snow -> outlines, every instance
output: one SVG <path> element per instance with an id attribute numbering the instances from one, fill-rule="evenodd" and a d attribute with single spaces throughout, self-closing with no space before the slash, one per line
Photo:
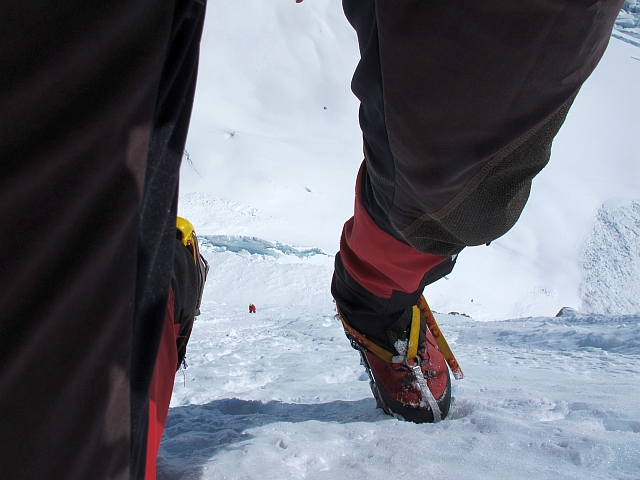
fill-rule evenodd
<path id="1" fill-rule="evenodd" d="M 635 0 L 631 1 L 626 1 L 616 20 L 614 27 L 613 37 L 635 46 L 640 46 L 640 5 Z"/>
<path id="2" fill-rule="evenodd" d="M 187 351 L 188 368 L 177 373 L 167 426 L 158 459 L 159 479 L 412 478 L 587 478 L 640 479 L 640 246 L 640 179 L 639 111 L 640 49 L 633 45 L 637 28 L 617 27 L 608 49 L 599 67 L 585 84 L 553 146 L 551 164 L 534 180 L 532 196 L 516 227 L 489 246 L 463 250 L 453 273 L 424 291 L 467 378 L 453 383 L 454 402 L 449 417 L 436 425 L 411 425 L 376 411 L 365 372 L 336 319 L 329 287 L 342 224 L 352 213 L 355 176 L 362 158 L 357 101 L 348 86 L 359 55 L 354 32 L 344 18 L 339 0 L 308 0 L 298 5 L 291 0 L 233 2 L 222 0 L 208 4 L 196 101 L 182 171 L 179 213 L 194 223 L 211 268 L 201 308 Z M 249 302 L 258 306 L 256 314 L 248 314 Z"/>
<path id="3" fill-rule="evenodd" d="M 640 46 L 640 4 L 635 0 L 626 0 L 616 20 L 614 27 L 613 37 L 635 46 Z"/>
<path id="4" fill-rule="evenodd" d="M 366 373 L 342 332 L 327 287 L 331 272 L 331 256 L 320 254 L 300 258 L 295 252 L 279 256 L 226 251 L 205 242 L 202 250 L 212 266 L 211 279 L 206 288 L 201 316 L 197 318 L 187 354 L 188 369 L 178 372 L 158 465 L 159 479 L 248 479 L 319 478 L 388 479 L 423 475 L 428 477 L 475 478 L 600 478 L 635 479 L 640 471 L 640 316 L 585 315 L 570 311 L 561 317 L 520 319 L 481 323 L 461 315 L 435 315 L 467 377 L 453 385 L 454 403 L 448 419 L 434 425 L 411 425 L 376 411 Z M 258 306 L 257 314 L 248 314 L 249 300 Z"/>
<path id="5" fill-rule="evenodd" d="M 318 248 L 328 253 L 337 252 L 342 223 L 352 215 L 355 176 L 362 158 L 361 133 L 358 126 L 358 103 L 348 86 L 359 57 L 355 34 L 344 18 L 339 0 L 317 0 L 300 3 L 282 0 L 267 3 L 249 0 L 240 6 L 229 0 L 210 3 L 205 27 L 198 87 L 187 147 L 191 163 L 183 161 L 180 210 L 185 216 L 195 218 L 199 232 L 210 234 L 256 236 L 265 240 Z M 640 82 L 640 48 L 613 38 L 603 60 L 579 94 L 553 146 L 550 164 L 534 181 L 531 198 L 515 228 L 488 247 L 466 248 L 449 280 L 434 284 L 429 290 L 429 299 L 435 310 L 467 313 L 479 321 L 555 314 L 562 307 L 582 308 L 580 255 L 600 206 L 613 199 L 640 199 L 640 146 L 638 142 L 640 98 L 636 91 Z M 225 208 L 209 207 L 209 203 L 226 204 Z"/>
<path id="6" fill-rule="evenodd" d="M 600 312 L 608 314 L 621 314 L 640 311 L 640 201 L 617 201 L 606 202 L 598 213 L 591 233 L 584 245 L 580 261 L 583 273 L 583 279 L 580 290 L 582 299 L 581 310 L 585 312 Z"/>

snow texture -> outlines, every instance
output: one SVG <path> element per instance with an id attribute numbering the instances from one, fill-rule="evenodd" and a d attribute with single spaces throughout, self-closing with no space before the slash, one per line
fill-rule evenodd
<path id="1" fill-rule="evenodd" d="M 293 255 L 301 258 L 305 258 L 315 255 L 327 255 L 318 248 L 306 248 L 287 245 L 277 242 L 271 242 L 254 237 L 219 235 L 207 235 L 199 237 L 199 242 L 204 248 L 208 248 L 214 251 L 229 251 L 238 253 L 244 251 L 250 254 L 269 255 L 277 258 L 283 255 Z"/>
<path id="2" fill-rule="evenodd" d="M 453 405 L 448 418 L 438 424 L 415 425 L 387 416 L 375 408 L 366 373 L 344 335 L 329 292 L 333 257 L 320 252 L 311 255 L 301 254 L 312 250 L 244 236 L 203 235 L 202 251 L 212 267 L 187 353 L 188 368 L 177 373 L 168 421 L 158 459 L 158 479 L 216 479 L 384 479 L 416 476 L 416 467 L 423 476 L 469 479 L 497 478 L 637 479 L 640 469 L 640 315 L 588 315 L 566 307 L 559 316 L 480 322 L 463 315 L 435 315 L 467 377 L 453 384 Z M 209 207 L 227 211 L 227 202 L 212 203 Z M 241 207 L 237 212 L 238 219 L 252 222 Z M 255 315 L 248 312 L 249 302 L 258 306 Z"/>
<path id="3" fill-rule="evenodd" d="M 410 478 L 419 470 L 422 476 L 471 479 L 498 478 L 583 479 L 587 478 L 638 479 L 640 464 L 640 316 L 584 315 L 567 309 L 560 317 L 520 319 L 496 322 L 478 322 L 461 315 L 435 315 L 467 377 L 453 385 L 454 404 L 448 418 L 439 424 L 414 425 L 386 416 L 376 409 L 365 372 L 344 334 L 327 289 L 332 259 L 324 254 L 302 258 L 292 253 L 276 256 L 221 251 L 208 247 L 202 250 L 212 266 L 212 282 L 207 283 L 201 316 L 197 318 L 187 354 L 188 369 L 177 373 L 168 421 L 158 460 L 159 479 L 337 479 L 341 478 L 366 479 Z M 247 313 L 250 301 L 257 305 L 257 314 Z"/>
<path id="4" fill-rule="evenodd" d="M 625 3 L 616 20 L 612 34 L 613 37 L 640 48 L 640 4 L 635 0 L 627 0 Z"/>
<path id="5" fill-rule="evenodd" d="M 582 301 L 581 311 L 615 315 L 640 313 L 640 201 L 612 201 L 603 206 L 598 213 L 590 236 L 584 246 L 580 261 L 583 273 L 583 281 L 580 289 Z"/>

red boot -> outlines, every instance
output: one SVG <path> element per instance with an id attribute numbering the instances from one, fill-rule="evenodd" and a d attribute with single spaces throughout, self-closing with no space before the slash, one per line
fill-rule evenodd
<path id="1" fill-rule="evenodd" d="M 365 335 L 352 328 L 339 309 L 339 315 L 351 344 L 361 355 L 361 362 L 365 367 L 370 379 L 370 385 L 379 408 L 389 415 L 400 416 L 405 420 L 419 423 L 440 421 L 448 415 L 451 399 L 451 382 L 447 364 L 444 357 L 438 348 L 431 333 L 426 327 L 426 322 L 415 305 L 402 315 L 411 316 L 410 327 L 398 338 L 393 347 L 379 345 L 368 340 Z"/>

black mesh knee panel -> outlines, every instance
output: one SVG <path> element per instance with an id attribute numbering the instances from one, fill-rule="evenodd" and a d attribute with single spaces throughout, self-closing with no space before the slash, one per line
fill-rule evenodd
<path id="1" fill-rule="evenodd" d="M 410 245 L 422 252 L 445 256 L 459 253 L 464 247 L 485 244 L 505 234 L 517 221 L 528 199 L 532 180 L 548 163 L 553 139 L 559 130 L 576 95 L 567 101 L 542 125 L 520 145 L 507 155 L 487 172 L 482 170 L 478 175 L 484 176 L 475 188 L 457 205 L 444 215 L 426 215 L 418 219 L 409 227 L 400 232 Z"/>

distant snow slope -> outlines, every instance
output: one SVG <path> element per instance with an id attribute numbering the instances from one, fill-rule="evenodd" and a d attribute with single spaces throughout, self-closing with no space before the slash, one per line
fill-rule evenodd
<path id="1" fill-rule="evenodd" d="M 591 233 L 583 248 L 580 262 L 583 272 L 583 280 L 580 290 L 582 300 L 581 311 L 605 314 L 631 314 L 640 312 L 640 201 L 612 201 L 603 206 L 598 213 Z"/>
<path id="2" fill-rule="evenodd" d="M 277 224 L 262 222 L 260 232 L 234 232 L 235 223 L 221 234 L 248 234 L 271 240 L 318 247 L 329 252 L 336 251 L 342 222 L 352 214 L 354 181 L 362 155 L 361 134 L 358 125 L 358 101 L 349 89 L 350 78 L 359 58 L 355 33 L 344 17 L 340 0 L 313 0 L 298 5 L 292 0 L 221 0 L 209 3 L 202 43 L 201 62 L 193 114 L 186 148 L 194 165 L 184 162 L 181 172 L 181 193 L 213 195 L 259 210 L 264 219 L 277 218 Z"/>
<path id="3" fill-rule="evenodd" d="M 359 57 L 355 33 L 342 14 L 341 0 L 316 0 L 295 4 L 293 0 L 247 1 L 220 0 L 208 4 L 196 97 L 187 148 L 191 162 L 183 161 L 180 208 L 183 216 L 197 218 L 196 227 L 203 234 L 259 237 L 266 240 L 318 248 L 332 254 L 337 251 L 342 224 L 352 215 L 356 172 L 363 157 L 361 135 L 358 125 L 358 102 L 348 86 Z M 440 281 L 427 289 L 428 297 L 438 311 L 458 311 L 486 320 L 555 314 L 562 306 L 580 307 L 582 274 L 579 257 L 600 205 L 614 198 L 640 199 L 640 115 L 640 48 L 613 38 L 601 63 L 580 92 L 554 144 L 550 165 L 534 180 L 531 198 L 515 228 L 488 247 L 469 248 L 461 253 L 457 266 L 447 281 Z"/>

